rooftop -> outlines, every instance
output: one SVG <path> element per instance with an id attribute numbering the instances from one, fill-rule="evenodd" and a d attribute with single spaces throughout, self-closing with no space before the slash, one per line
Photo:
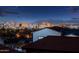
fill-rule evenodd
<path id="1" fill-rule="evenodd" d="M 56 36 L 50 36 L 46 37 L 41 40 L 39 40 L 34 43 L 29 47 L 28 48 L 32 49 L 28 52 L 32 51 L 30 52 L 35 52 L 35 48 L 37 53 L 39 51 L 42 52 L 45 50 L 47 50 L 44 52 L 49 52 L 47 51 L 54 52 L 79 52 L 79 37 L 72 37 L 74 38 L 70 37 Z M 26 47 L 27 46 L 23 47 L 26 48 Z M 34 50 L 33 51 L 33 49 L 34 49 Z"/>

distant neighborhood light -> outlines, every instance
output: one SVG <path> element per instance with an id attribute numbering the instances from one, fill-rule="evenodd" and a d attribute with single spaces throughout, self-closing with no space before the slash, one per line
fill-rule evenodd
<path id="1" fill-rule="evenodd" d="M 19 38 L 21 36 L 18 34 L 16 34 L 16 37 Z"/>

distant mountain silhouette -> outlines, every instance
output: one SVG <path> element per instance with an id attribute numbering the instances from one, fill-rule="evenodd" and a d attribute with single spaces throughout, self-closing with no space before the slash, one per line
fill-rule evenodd
<path id="1" fill-rule="evenodd" d="M 75 23 L 79 23 L 79 18 L 73 18 L 70 20 L 66 22 Z"/>
<path id="2" fill-rule="evenodd" d="M 54 23 L 58 23 L 65 22 L 63 20 L 59 20 L 53 19 L 39 19 L 41 20 L 37 20 L 35 23 L 39 24 L 37 23 L 47 22 Z"/>
<path id="3" fill-rule="evenodd" d="M 57 24 L 60 23 L 79 23 L 79 18 L 71 18 L 70 20 L 66 20 L 58 19 L 40 19 L 35 22 L 35 23 L 39 24 L 37 23 L 48 22 Z"/>

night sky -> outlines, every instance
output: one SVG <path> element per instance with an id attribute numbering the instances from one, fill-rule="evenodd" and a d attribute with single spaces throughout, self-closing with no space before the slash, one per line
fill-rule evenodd
<path id="1" fill-rule="evenodd" d="M 64 22 L 69 21 L 74 22 L 74 20 L 74 19 L 78 21 L 75 21 L 75 22 L 79 22 L 79 17 L 78 19 L 79 15 L 79 7 L 77 6 L 71 7 L 73 6 L 0 6 L 0 20 L 5 20 L 10 21 L 8 20 L 13 20 L 17 22 L 29 22 L 33 23 L 38 22 L 43 20 L 47 20 L 53 22 L 57 22 L 55 23 L 60 22 Z"/>

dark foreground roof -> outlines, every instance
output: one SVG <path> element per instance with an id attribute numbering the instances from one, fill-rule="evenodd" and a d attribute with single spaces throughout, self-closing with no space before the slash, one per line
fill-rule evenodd
<path id="1" fill-rule="evenodd" d="M 79 52 L 79 37 L 66 37 L 60 36 L 62 37 L 57 37 L 53 36 L 55 37 L 50 36 L 48 37 L 47 37 L 43 39 L 39 40 L 28 47 L 28 49 L 25 45 L 25 48 L 27 48 L 29 52 Z"/>

